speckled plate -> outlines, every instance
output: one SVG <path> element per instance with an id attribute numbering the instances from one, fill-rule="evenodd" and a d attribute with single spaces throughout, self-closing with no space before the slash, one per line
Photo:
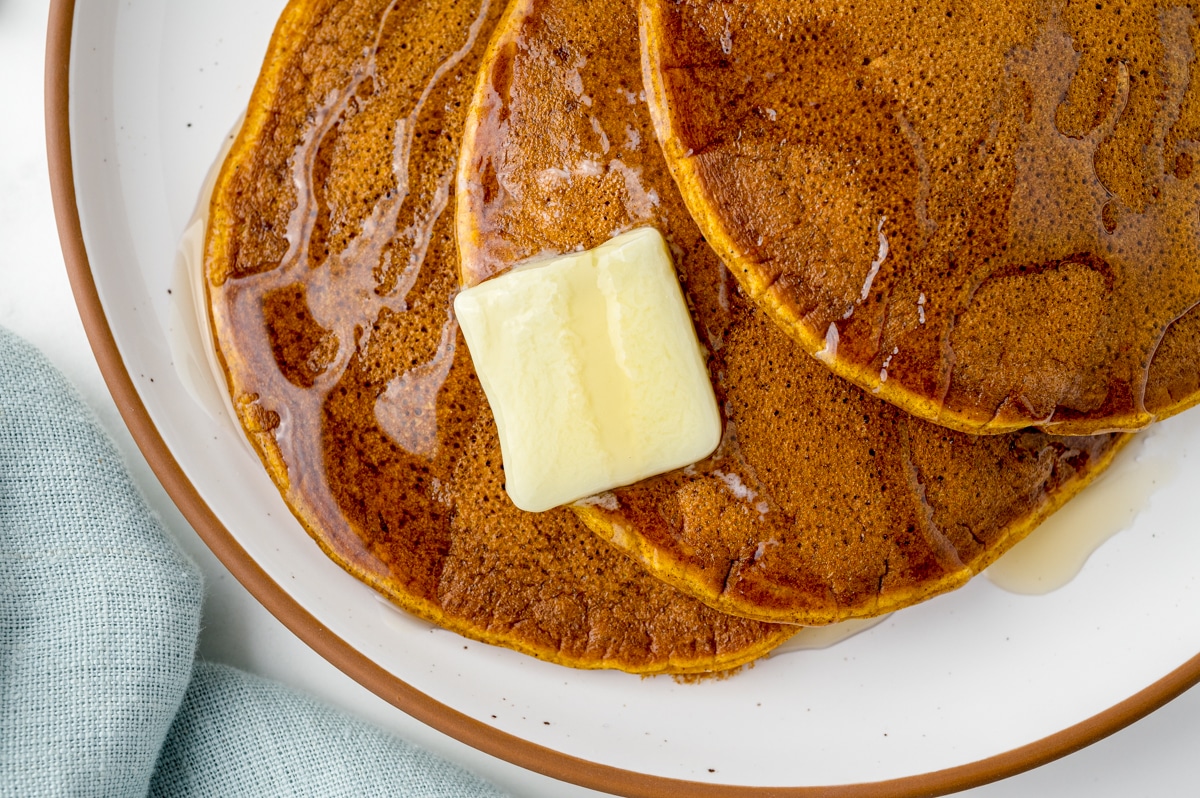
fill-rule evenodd
<path id="1" fill-rule="evenodd" d="M 56 212 L 76 297 L 98 360 L 127 423 L 165 487 L 214 552 L 264 605 L 335 665 L 401 709 L 475 747 L 548 775 L 611 792 L 642 795 L 928 795 L 986 782 L 1046 762 L 1119 729 L 1200 681 L 1200 535 L 1194 527 L 1200 501 L 1191 486 L 1200 474 L 1200 411 L 1169 420 L 1123 456 L 1123 463 L 1076 501 L 1105 503 L 1101 515 L 1134 517 L 1126 529 L 1100 548 L 1067 586 L 1046 595 L 1016 595 L 979 578 L 963 590 L 908 610 L 832 648 L 775 655 L 735 678 L 692 685 L 607 672 L 576 672 L 461 639 L 406 618 L 326 559 L 294 520 L 222 408 L 215 386 L 204 383 L 203 357 L 189 347 L 190 306 L 174 258 L 207 171 L 248 97 L 281 3 L 55 0 L 51 14 L 47 74 L 48 138 Z M 1090 523 L 1078 513 L 1063 523 Z"/>

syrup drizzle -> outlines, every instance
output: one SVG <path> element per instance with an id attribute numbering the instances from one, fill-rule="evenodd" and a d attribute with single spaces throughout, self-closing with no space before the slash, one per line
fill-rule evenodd
<path id="1" fill-rule="evenodd" d="M 410 313 L 408 294 L 417 282 L 434 225 L 447 206 L 456 155 L 450 147 L 435 153 L 442 168 L 420 170 L 433 176 L 432 181 L 415 188 L 409 185 L 409 158 L 423 108 L 432 107 L 450 60 L 439 65 L 414 110 L 395 125 L 392 166 L 397 188 L 378 200 L 359 234 L 344 249 L 314 263 L 311 242 L 321 211 L 313 186 L 318 153 L 335 134 L 353 99 L 367 79 L 380 80 L 372 55 L 356 67 L 349 91 L 329 94 L 311 123 L 292 169 L 300 199 L 289 220 L 288 252 L 278 268 L 240 279 L 228 287 L 239 325 L 267 333 L 261 304 L 250 300 L 301 283 L 314 325 L 324 330 L 324 358 L 312 364 L 313 384 L 301 387 L 277 372 L 259 374 L 243 400 L 277 413 L 276 435 L 295 484 L 289 487 L 289 502 L 313 502 L 335 509 L 319 515 L 332 519 L 342 518 L 325 484 L 320 410 L 325 397 L 339 384 L 354 354 L 371 346 L 371 332 L 382 316 Z M 436 351 L 390 382 L 375 402 L 375 415 L 381 426 L 408 452 L 427 458 L 437 457 L 439 436 L 435 420 L 425 414 L 455 359 L 456 328 L 451 317 L 444 321 Z M 721 450 L 711 460 L 667 478 L 676 486 L 705 480 L 761 518 L 777 512 L 765 488 L 742 454 L 735 424 L 729 422 Z M 666 215 L 652 189 L 654 177 L 643 174 L 644 165 L 628 154 L 604 164 L 602 152 L 572 161 L 571 180 L 611 180 L 623 191 L 618 207 L 636 222 L 616 222 L 617 230 Z M 719 352 L 734 313 L 727 293 L 697 310 L 712 349 Z M 769 559 L 772 546 L 760 541 L 731 563 L 727 581 Z M 723 287 L 727 274 L 714 256 L 688 262 L 686 276 L 701 279 L 718 274 L 714 283 Z M 357 544 L 361 558 L 381 574 L 384 569 L 343 520 L 342 551 Z M 456 64 L 470 50 L 486 10 L 486 4 L 471 29 L 468 43 L 450 58 Z M 583 94 L 578 98 L 591 108 L 602 99 L 597 93 Z M 725 378 L 719 357 L 713 360 L 717 384 Z M 502 173 L 499 184 L 518 184 Z M 639 141 L 650 142 L 648 126 Z M 775 523 L 794 523 L 793 519 L 778 518 Z M 597 147 L 603 148 L 604 140 L 595 136 Z M 573 71 L 583 81 L 578 64 Z"/>
<path id="2" fill-rule="evenodd" d="M 1154 437 L 1160 434 L 1160 428 L 1155 427 L 1141 435 L 1116 456 L 1113 464 L 1091 484 L 998 560 L 984 572 L 992 583 L 1012 593 L 1034 595 L 1049 593 L 1066 585 L 1078 575 L 1091 555 L 1116 534 L 1129 528 L 1148 505 L 1155 490 L 1178 475 L 1180 462 L 1157 453 L 1151 444 Z"/>
<path id="3" fill-rule="evenodd" d="M 491 2 L 481 1 L 459 47 L 432 68 L 411 111 L 395 123 L 391 169 L 395 185 L 375 201 L 374 208 L 345 248 L 321 258 L 311 247 L 321 209 L 315 184 L 318 155 L 337 133 L 359 95 L 392 75 L 381 75 L 375 59 L 390 19 L 401 4 L 388 5 L 379 21 L 373 43 L 353 66 L 349 82 L 330 93 L 313 113 L 291 163 L 296 202 L 287 222 L 287 251 L 276 268 L 228 281 L 212 290 L 222 292 L 232 329 L 267 336 L 269 329 L 262 298 L 300 286 L 305 305 L 325 343 L 310 360 L 311 385 L 297 385 L 278 369 L 264 368 L 245 375 L 245 390 L 238 400 L 244 415 L 254 405 L 274 416 L 274 437 L 288 471 L 288 503 L 324 521 L 323 533 L 364 572 L 387 576 L 387 566 L 366 548 L 328 488 L 322 411 L 327 397 L 339 385 L 354 355 L 370 345 L 371 332 L 384 314 L 403 314 L 408 310 L 407 295 L 417 281 L 435 223 L 447 207 L 457 153 L 448 137 L 424 152 L 438 165 L 424 164 L 420 173 L 433 179 L 413 186 L 409 178 L 414 135 L 437 124 L 453 82 L 447 80 L 476 46 L 481 29 L 489 17 Z M 451 318 L 444 325 L 441 344 L 430 360 L 397 377 L 392 386 L 413 386 L 426 401 L 435 396 L 453 361 L 456 325 Z M 428 402 L 401 401 L 393 387 L 382 394 L 376 411 L 385 429 L 397 430 L 396 421 L 408 414 L 408 421 L 426 411 Z M 405 449 L 427 456 L 437 452 L 436 416 L 430 414 L 398 443 Z"/>
<path id="4" fill-rule="evenodd" d="M 1196 74 L 1197 19 L 1194 4 L 1141 0 L 1096 4 L 1033 0 L 983 7 L 945 1 L 873 9 L 871 15 L 810 0 L 762 3 L 647 0 L 643 7 L 646 74 L 666 151 L 705 232 L 718 241 L 749 293 L 841 374 L 914 414 L 963 431 L 1013 431 L 1033 424 L 1072 435 L 1138 427 L 1187 405 L 1200 386 L 1194 376 L 1200 252 L 1200 82 Z M 872 228 L 886 214 L 891 256 L 880 265 Z M 724 31 L 731 27 L 744 44 L 726 54 Z M 865 283 L 880 301 L 860 302 Z M 900 353 L 886 369 L 881 364 L 898 348 Z"/>
<path id="5" fill-rule="evenodd" d="M 210 202 L 219 171 L 235 140 L 242 123 L 240 117 L 224 140 L 218 155 L 206 174 L 195 209 L 180 239 L 175 258 L 175 270 L 169 308 L 168 342 L 176 372 L 186 392 L 210 418 L 228 420 L 235 437 L 256 460 L 257 455 L 241 431 L 237 415 L 229 395 L 211 336 L 208 307 L 205 294 L 204 243 Z"/>

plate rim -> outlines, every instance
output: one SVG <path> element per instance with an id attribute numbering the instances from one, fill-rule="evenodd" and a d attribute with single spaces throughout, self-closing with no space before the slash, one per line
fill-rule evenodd
<path id="1" fill-rule="evenodd" d="M 388 672 L 324 626 L 253 561 L 196 490 L 156 429 L 123 361 L 99 297 L 83 237 L 75 189 L 70 133 L 70 58 L 76 0 L 50 0 L 45 56 L 44 99 L 47 159 L 54 214 L 67 275 L 88 341 L 107 387 L 133 439 L 165 491 L 208 548 L 265 609 L 330 664 L 401 711 L 464 744 L 518 766 L 558 780 L 607 793 L 654 798 L 722 798 L 764 798 L 769 795 L 790 798 L 873 798 L 880 795 L 902 798 L 948 794 L 1007 778 L 1073 753 L 1138 721 L 1200 682 L 1200 652 L 1147 687 L 1102 712 L 1039 740 L 983 759 L 945 769 L 890 780 L 841 785 L 760 787 L 713 784 L 645 774 L 579 758 L 529 741 L 487 725 L 436 700 Z"/>

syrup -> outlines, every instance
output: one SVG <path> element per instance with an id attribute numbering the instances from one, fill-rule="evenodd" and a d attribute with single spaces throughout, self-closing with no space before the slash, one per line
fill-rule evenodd
<path id="1" fill-rule="evenodd" d="M 1139 514 L 1149 503 L 1154 491 L 1179 474 L 1178 461 L 1153 452 L 1148 439 L 1160 433 L 1157 427 L 1140 435 L 1119 454 L 1108 469 L 984 572 L 992 583 L 1010 592 L 1029 595 L 1044 594 L 1065 586 L 1081 571 L 1089 557 L 1106 541 L 1131 526 Z"/>

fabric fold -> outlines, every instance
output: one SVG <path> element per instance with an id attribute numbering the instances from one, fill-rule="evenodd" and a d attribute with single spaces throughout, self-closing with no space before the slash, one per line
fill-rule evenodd
<path id="1" fill-rule="evenodd" d="M 116 448 L 72 386 L 40 353 L 11 333 L 0 329 L 0 795 L 142 795 L 147 791 L 155 761 L 186 690 L 191 673 L 201 614 L 202 584 L 200 572 L 175 545 L 130 478 Z"/>
<path id="2" fill-rule="evenodd" d="M 195 674 L 158 763 L 150 794 L 154 798 L 193 798 L 200 796 L 318 796 L 325 798 L 354 798 L 371 795 L 395 795 L 407 798 L 500 798 L 502 793 L 462 769 L 367 724 L 273 682 L 221 665 L 197 663 Z"/>
<path id="3" fill-rule="evenodd" d="M 195 662 L 203 594 L 201 573 L 180 549 L 132 481 L 117 449 L 73 387 L 37 350 L 0 327 L 0 798 L 51 796 L 340 796 L 395 795 L 416 798 L 499 798 L 503 793 L 457 766 L 281 685 L 223 666 Z"/>

